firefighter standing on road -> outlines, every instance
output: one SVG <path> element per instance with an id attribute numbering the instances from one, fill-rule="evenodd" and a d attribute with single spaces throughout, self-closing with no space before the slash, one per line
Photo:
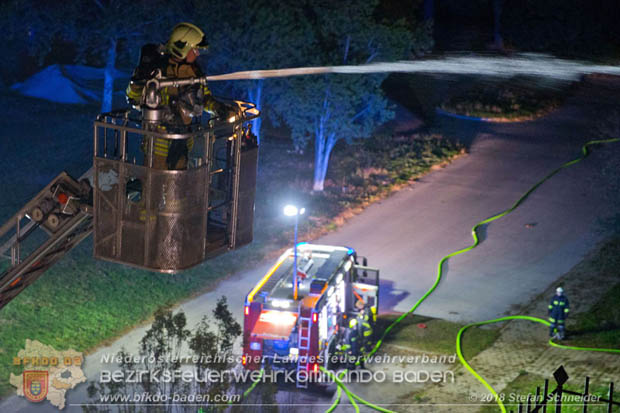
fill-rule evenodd
<path id="1" fill-rule="evenodd" d="M 565 338 L 565 321 L 569 312 L 569 302 L 567 298 L 564 294 L 564 290 L 561 286 L 556 289 L 556 295 L 552 298 L 548 307 L 548 311 L 550 324 L 550 337 L 562 340 Z M 557 328 L 557 334 L 555 331 Z"/>
<path id="2" fill-rule="evenodd" d="M 137 107 L 142 103 L 143 85 L 144 81 L 153 78 L 158 69 L 164 78 L 187 78 L 200 77 L 204 75 L 196 61 L 201 49 L 207 49 L 207 44 L 203 31 L 193 24 L 184 22 L 175 26 L 166 45 L 147 44 L 142 48 L 139 65 L 134 71 L 130 84 L 127 88 L 126 93 L 129 103 Z M 214 99 L 207 86 L 194 85 L 177 88 L 173 87 L 164 88 L 161 92 L 161 105 L 169 110 L 164 121 L 168 126 L 185 126 L 191 124 L 193 118 L 199 118 L 202 114 L 203 110 L 211 113 L 218 117 L 229 117 L 236 114 L 234 108 Z M 190 152 L 193 146 L 193 138 L 181 141 L 156 138 L 154 144 L 154 151 L 153 168 L 166 170 L 186 169 Z M 166 130 L 166 126 L 159 126 L 162 131 Z"/>

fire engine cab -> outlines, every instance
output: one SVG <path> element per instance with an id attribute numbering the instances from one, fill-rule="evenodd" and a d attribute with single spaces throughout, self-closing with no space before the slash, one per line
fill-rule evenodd
<path id="1" fill-rule="evenodd" d="M 360 257 L 351 248 L 300 243 L 297 247 L 297 278 L 294 274 L 295 251 L 293 247 L 286 251 L 246 297 L 244 310 L 243 365 L 249 369 L 257 369 L 269 362 L 271 369 L 293 369 L 317 372 L 320 366 L 327 367 L 342 347 L 346 329 L 350 327 L 351 322 L 364 314 L 370 314 L 373 320 L 377 313 L 379 293 L 379 270 L 368 267 L 366 258 Z M 299 287 L 294 291 L 294 278 Z M 359 257 L 364 264 L 359 264 Z"/>

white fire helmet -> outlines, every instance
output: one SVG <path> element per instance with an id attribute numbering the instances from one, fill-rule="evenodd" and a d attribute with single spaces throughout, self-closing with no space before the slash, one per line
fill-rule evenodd
<path id="1" fill-rule="evenodd" d="M 564 291 L 562 287 L 558 287 L 556 290 L 556 294 L 558 295 L 562 295 Z"/>

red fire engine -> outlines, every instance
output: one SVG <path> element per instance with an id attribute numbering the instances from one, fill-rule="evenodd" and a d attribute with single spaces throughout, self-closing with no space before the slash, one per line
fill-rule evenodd
<path id="1" fill-rule="evenodd" d="M 257 369 L 269 362 L 271 369 L 295 369 L 310 372 L 317 372 L 320 366 L 328 367 L 344 340 L 344 332 L 350 325 L 350 320 L 358 318 L 362 313 L 376 316 L 379 296 L 379 269 L 367 267 L 367 260 L 361 256 L 363 264 L 359 264 L 356 252 L 351 248 L 300 243 L 297 247 L 297 298 L 293 286 L 294 248 L 288 249 L 246 297 L 244 311 L 243 364 L 247 369 Z"/>

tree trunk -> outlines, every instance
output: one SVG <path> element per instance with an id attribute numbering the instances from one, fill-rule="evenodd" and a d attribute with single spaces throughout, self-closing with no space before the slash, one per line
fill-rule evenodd
<path id="1" fill-rule="evenodd" d="M 109 46 L 106 59 L 106 65 L 104 69 L 104 83 L 101 110 L 102 113 L 110 112 L 112 109 L 112 103 L 114 88 L 114 73 L 116 57 L 117 39 L 112 37 L 109 42 Z"/>
<path id="2" fill-rule="evenodd" d="M 328 170 L 330 156 L 335 144 L 338 140 L 335 133 L 331 133 L 326 138 L 324 131 L 319 135 L 315 135 L 315 165 L 314 172 L 313 191 L 323 191 L 326 174 Z"/>
<path id="3" fill-rule="evenodd" d="M 323 134 L 317 135 L 315 137 L 315 159 L 314 172 L 313 187 L 313 191 L 319 191 L 319 192 L 324 190 L 324 180 L 326 173 L 323 172 L 324 168 L 324 158 L 325 140 Z"/>

